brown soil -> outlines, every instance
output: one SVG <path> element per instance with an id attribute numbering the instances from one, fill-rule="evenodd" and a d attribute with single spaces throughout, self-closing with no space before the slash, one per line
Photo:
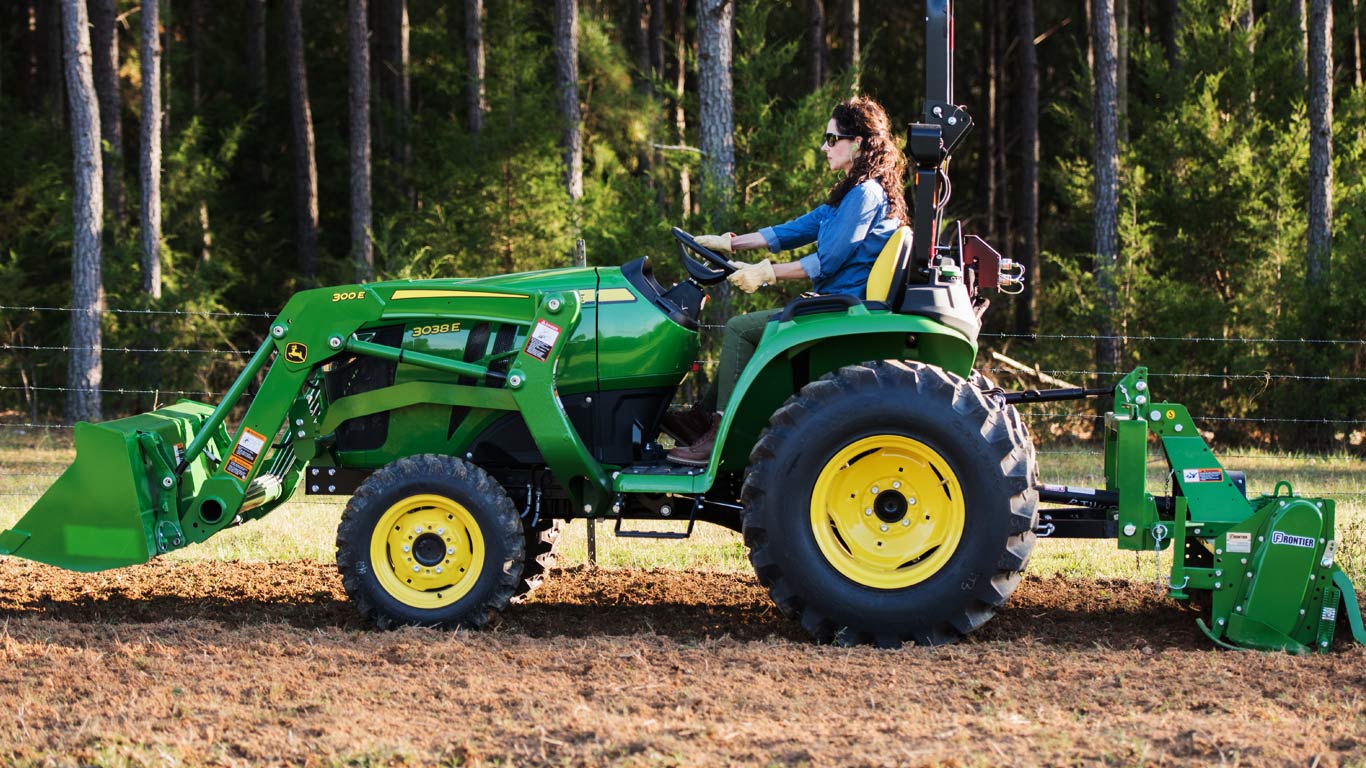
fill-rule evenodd
<path id="1" fill-rule="evenodd" d="M 1366 649 L 1345 645 L 1329 655 L 1302 657 L 1214 650 L 1194 626 L 1195 617 L 1140 583 L 1026 579 L 1006 611 L 970 640 L 949 648 L 884 651 L 814 646 L 776 612 L 752 577 L 737 574 L 574 570 L 554 572 L 532 602 L 510 609 L 496 629 L 480 632 L 370 631 L 353 615 L 332 566 L 301 562 L 270 564 L 162 563 L 100 574 L 75 574 L 12 559 L 0 564 L 0 764 L 245 764 L 864 765 L 1362 765 L 1366 749 Z"/>

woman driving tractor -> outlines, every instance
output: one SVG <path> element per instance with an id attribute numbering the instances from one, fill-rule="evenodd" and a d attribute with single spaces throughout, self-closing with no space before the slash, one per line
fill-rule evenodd
<path id="1" fill-rule="evenodd" d="M 847 294 L 863 299 L 869 274 L 883 246 L 908 217 L 903 194 L 905 159 L 890 133 L 889 120 L 882 106 L 869 97 L 854 97 L 834 107 L 821 146 L 831 170 L 843 172 L 819 207 L 790 221 L 746 234 L 703 235 L 695 239 L 704 247 L 722 254 L 765 248 L 774 253 L 816 243 L 816 251 L 794 262 L 774 263 L 767 259 L 751 264 L 736 261 L 728 281 L 748 294 L 779 280 L 810 279 L 818 294 Z M 668 454 L 669 461 L 693 466 L 705 465 L 710 458 L 721 416 L 743 369 L 753 354 L 766 324 L 780 307 L 736 316 L 726 322 L 718 370 L 700 402 L 691 412 L 666 420 L 665 428 L 682 439 L 703 432 L 689 445 L 679 445 Z"/>

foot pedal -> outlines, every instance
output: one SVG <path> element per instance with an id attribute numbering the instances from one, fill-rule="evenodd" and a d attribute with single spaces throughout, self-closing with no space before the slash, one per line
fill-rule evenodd
<path id="1" fill-rule="evenodd" d="M 702 498 L 699 496 L 694 498 L 685 532 L 626 530 L 622 530 L 623 518 L 618 516 L 613 530 L 614 536 L 628 538 L 677 539 L 685 539 L 690 537 L 695 525 L 697 512 L 702 503 Z"/>

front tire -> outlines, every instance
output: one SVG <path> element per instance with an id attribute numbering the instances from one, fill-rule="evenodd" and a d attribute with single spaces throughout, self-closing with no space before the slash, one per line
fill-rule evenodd
<path id="1" fill-rule="evenodd" d="M 1037 496 L 1033 486 L 1033 452 L 1022 447 L 1004 412 L 967 381 L 935 367 L 918 363 L 889 361 L 845 367 L 807 385 L 775 413 L 753 449 L 743 491 L 745 540 L 758 578 L 784 613 L 799 617 L 803 627 L 819 641 L 896 647 L 907 641 L 930 646 L 954 641 L 985 624 L 1014 590 L 1034 544 Z"/>
<path id="2" fill-rule="evenodd" d="M 479 629 L 508 605 L 523 573 L 524 547 L 521 519 L 506 493 L 485 471 L 451 456 L 421 455 L 395 460 L 370 476 L 355 492 L 343 513 L 337 536 L 337 562 L 345 590 L 361 614 L 383 629 L 406 625 Z"/>

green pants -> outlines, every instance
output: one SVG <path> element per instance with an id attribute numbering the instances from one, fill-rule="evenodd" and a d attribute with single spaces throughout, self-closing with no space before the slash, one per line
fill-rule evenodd
<path id="1" fill-rule="evenodd" d="M 724 410 L 743 370 L 752 357 L 768 322 L 781 308 L 766 310 L 734 316 L 725 325 L 718 369 L 702 398 L 700 406 L 710 411 L 720 412 Z"/>

